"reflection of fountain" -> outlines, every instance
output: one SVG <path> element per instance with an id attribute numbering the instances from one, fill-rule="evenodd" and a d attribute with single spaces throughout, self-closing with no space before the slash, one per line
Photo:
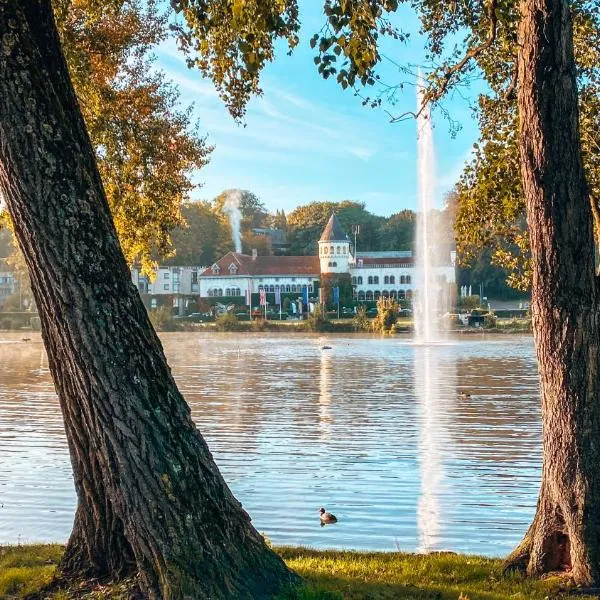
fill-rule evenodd
<path id="1" fill-rule="evenodd" d="M 441 498 L 444 487 L 444 472 L 443 455 L 447 448 L 448 440 L 446 434 L 447 405 L 444 401 L 454 397 L 456 392 L 455 371 L 455 364 L 452 350 L 448 351 L 442 346 L 415 346 L 414 375 L 415 393 L 419 404 L 421 417 L 420 421 L 419 452 L 421 479 L 421 493 L 418 506 L 419 551 L 424 552 L 440 549 L 443 507 Z"/>
<path id="2" fill-rule="evenodd" d="M 332 351 L 321 351 L 320 366 L 319 395 L 319 424 L 322 437 L 329 437 L 331 432 L 331 424 L 332 420 L 329 408 L 331 403 L 331 386 L 332 362 Z"/>
<path id="3" fill-rule="evenodd" d="M 46 365 L 45 367 L 46 358 L 46 354 L 44 346 L 43 347 L 43 343 L 41 347 L 40 363 L 40 367 L 34 371 L 35 374 L 41 376 L 46 374 L 49 373 L 49 369 Z"/>
<path id="4" fill-rule="evenodd" d="M 435 261 L 440 255 L 436 247 L 441 239 L 440 232 L 433 231 L 433 221 L 435 205 L 435 174 L 433 136 L 430 108 L 428 104 L 422 107 L 425 91 L 424 83 L 419 73 L 417 91 L 418 105 L 417 134 L 418 146 L 418 201 L 416 251 L 416 293 L 414 307 L 415 330 L 419 341 L 425 343 L 439 341 L 439 328 L 437 322 L 440 313 L 439 306 L 439 292 L 435 275 Z"/>

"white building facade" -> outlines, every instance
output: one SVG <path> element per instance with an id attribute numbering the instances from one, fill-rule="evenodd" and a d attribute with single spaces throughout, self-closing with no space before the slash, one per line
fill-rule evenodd
<path id="1" fill-rule="evenodd" d="M 4 261 L 0 259 L 0 304 L 2 304 L 6 298 L 16 293 L 18 288 L 18 284 L 15 275 Z"/>
<path id="2" fill-rule="evenodd" d="M 230 252 L 209 267 L 193 266 L 162 266 L 157 269 L 153 282 L 144 276 L 136 269 L 132 269 L 132 280 L 142 294 L 157 296 L 173 295 L 173 306 L 179 306 L 178 297 L 224 298 L 241 297 L 246 298 L 248 293 L 256 294 L 263 290 L 267 293 L 301 294 L 305 288 L 312 296 L 322 275 L 349 275 L 352 284 L 354 297 L 358 301 L 374 301 L 381 297 L 389 297 L 401 300 L 411 300 L 417 285 L 414 260 L 411 251 L 379 252 L 360 252 L 355 255 L 352 244 L 334 213 L 329 220 L 318 243 L 318 256 L 260 256 L 254 251 L 252 255 Z M 448 252 L 448 262 L 436 268 L 440 290 L 453 288 L 456 284 L 455 265 L 456 252 Z"/>

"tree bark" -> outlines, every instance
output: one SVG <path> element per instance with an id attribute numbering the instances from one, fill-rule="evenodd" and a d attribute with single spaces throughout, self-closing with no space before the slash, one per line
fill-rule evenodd
<path id="1" fill-rule="evenodd" d="M 0 0 L 0 189 L 6 201 L 29 272 L 42 323 L 42 333 L 65 422 L 78 500 L 74 529 L 60 570 L 66 578 L 108 577 L 117 578 L 139 571 L 142 588 L 153 598 L 264 598 L 295 579 L 278 556 L 267 547 L 221 476 L 204 441 L 191 419 L 190 411 L 173 380 L 159 340 L 153 330 L 124 260 L 97 170 L 93 152 L 62 55 L 49 0 Z"/>
<path id="2" fill-rule="evenodd" d="M 523 181 L 531 243 L 533 274 L 532 308 L 534 334 L 540 373 L 544 455 L 541 486 L 536 515 L 524 541 L 507 560 L 507 566 L 519 565 L 533 575 L 559 570 L 570 571 L 578 585 L 600 584 L 600 403 L 598 281 L 595 274 L 593 221 L 580 148 L 578 104 L 575 61 L 573 53 L 571 16 L 567 0 L 521 0 L 518 106 L 520 121 L 520 145 Z"/>

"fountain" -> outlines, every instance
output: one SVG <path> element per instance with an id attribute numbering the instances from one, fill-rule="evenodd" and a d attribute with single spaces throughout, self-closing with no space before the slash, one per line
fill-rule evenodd
<path id="1" fill-rule="evenodd" d="M 440 549 L 442 542 L 443 521 L 441 496 L 445 486 L 444 462 L 445 434 L 443 398 L 452 396 L 454 383 L 453 363 L 445 354 L 439 324 L 441 309 L 441 297 L 437 274 L 440 258 L 443 254 L 440 245 L 444 236 L 435 227 L 435 167 L 431 111 L 429 105 L 423 105 L 426 90 L 424 81 L 419 72 L 417 83 L 418 200 L 416 244 L 416 290 L 413 304 L 416 345 L 414 363 L 414 388 L 420 411 L 419 457 L 421 477 L 421 492 L 418 504 L 417 523 L 419 534 L 419 552 L 429 552 Z"/>
<path id="2" fill-rule="evenodd" d="M 418 116 L 417 122 L 418 170 L 418 199 L 416 249 L 416 292 L 414 306 L 414 315 L 416 338 L 419 343 L 428 344 L 437 342 L 441 339 L 438 322 L 440 312 L 439 295 L 435 273 L 436 260 L 440 255 L 437 248 L 437 242 L 440 238 L 433 229 L 432 217 L 435 206 L 435 171 L 431 114 L 429 105 L 422 106 L 426 88 L 423 80 L 419 72 L 417 83 Z"/>

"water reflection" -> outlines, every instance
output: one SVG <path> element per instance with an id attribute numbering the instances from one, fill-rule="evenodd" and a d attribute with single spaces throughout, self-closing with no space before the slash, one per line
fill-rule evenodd
<path id="1" fill-rule="evenodd" d="M 536 500 L 540 466 L 540 432 L 537 379 L 532 343 L 528 338 L 467 341 L 439 349 L 424 362 L 427 351 L 399 338 L 250 335 L 199 335 L 163 334 L 163 343 L 175 377 L 229 485 L 253 518 L 254 525 L 278 544 L 300 544 L 323 547 L 393 550 L 444 549 L 500 555 L 519 541 L 532 516 Z M 0 543 L 22 541 L 66 541 L 72 524 L 75 499 L 62 419 L 39 338 L 27 344 L 18 342 L 20 336 L 0 336 Z M 319 527 L 318 507 L 324 506 L 340 518 L 336 527 Z M 430 387 L 415 389 L 415 377 Z M 429 378 L 418 373 L 419 369 L 429 370 Z M 456 393 L 471 390 L 469 399 Z"/>
<path id="2" fill-rule="evenodd" d="M 452 350 L 442 345 L 415 346 L 414 379 L 415 392 L 420 409 L 419 459 L 421 479 L 421 492 L 418 505 L 419 552 L 428 552 L 440 549 L 441 535 L 444 520 L 442 498 L 446 486 L 444 466 L 444 455 L 449 452 L 447 431 L 448 407 L 456 392 L 455 359 Z"/>
<path id="3" fill-rule="evenodd" d="M 331 428 L 332 418 L 330 413 L 331 395 L 331 384 L 333 352 L 329 349 L 322 349 L 321 353 L 320 364 L 319 393 L 319 423 L 322 439 L 326 439 L 330 437 L 331 433 Z"/>

